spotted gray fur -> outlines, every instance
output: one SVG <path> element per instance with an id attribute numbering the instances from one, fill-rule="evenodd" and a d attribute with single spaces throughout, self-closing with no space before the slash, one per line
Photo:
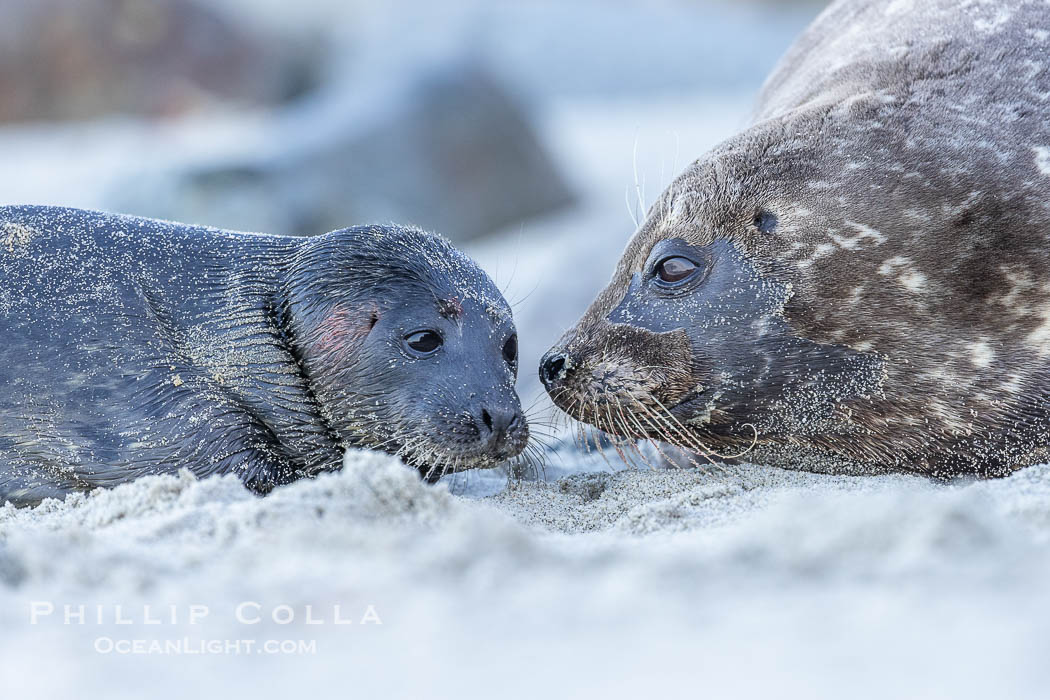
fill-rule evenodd
<path id="1" fill-rule="evenodd" d="M 684 447 L 726 452 L 757 441 L 768 453 L 797 455 L 800 447 L 856 465 L 949 476 L 964 473 L 996 476 L 1045 458 L 1050 438 L 1050 6 L 1043 0 L 839 0 L 826 9 L 798 39 L 767 80 L 750 126 L 692 164 L 661 196 L 628 246 L 610 284 L 546 358 L 565 356 L 574 370 L 547 381 L 556 403 L 577 417 L 619 435 L 664 439 Z M 653 250 L 674 241 L 714 260 L 709 279 L 669 309 L 646 295 Z M 610 359 L 634 384 L 593 371 Z M 623 417 L 593 409 L 595 400 L 618 407 Z M 656 389 L 637 390 L 639 376 L 655 378 Z M 655 401 L 668 410 L 636 420 Z"/>

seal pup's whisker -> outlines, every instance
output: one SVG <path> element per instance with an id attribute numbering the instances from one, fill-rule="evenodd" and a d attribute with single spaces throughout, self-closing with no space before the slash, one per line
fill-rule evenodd
<path id="1" fill-rule="evenodd" d="M 528 292 L 522 297 L 511 303 L 511 308 L 516 309 L 533 295 L 540 286 L 542 284 L 538 281 L 529 292 Z"/>
<path id="2" fill-rule="evenodd" d="M 509 290 L 515 278 L 518 267 L 520 256 L 520 249 L 524 224 L 522 222 L 519 226 L 519 231 L 516 242 L 516 250 L 514 254 L 514 264 L 509 279 L 502 285 L 497 285 L 504 297 L 508 297 Z M 498 262 L 497 264 L 497 281 L 498 279 Z M 515 306 L 514 302 L 511 302 L 512 307 Z"/>

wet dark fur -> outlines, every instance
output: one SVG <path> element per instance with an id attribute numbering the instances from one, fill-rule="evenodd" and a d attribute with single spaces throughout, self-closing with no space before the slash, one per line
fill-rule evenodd
<path id="1" fill-rule="evenodd" d="M 491 465 L 520 451 L 528 432 L 523 422 L 496 447 L 480 445 L 476 410 L 483 406 L 521 412 L 513 386 L 515 369 L 499 355 L 505 336 L 514 332 L 510 309 L 485 273 L 441 238 L 412 229 L 376 226 L 342 230 L 310 239 L 237 233 L 79 210 L 39 207 L 4 207 L 0 209 L 0 330 L 5 356 L 0 368 L 0 499 L 21 504 L 185 467 L 200 475 L 233 472 L 256 492 L 340 466 L 345 446 L 375 447 L 398 453 L 425 471 Z M 405 331 L 445 324 L 448 351 L 420 361 L 403 355 L 397 343 Z"/>
<path id="2" fill-rule="evenodd" d="M 660 438 L 684 447 L 726 451 L 749 445 L 756 433 L 767 454 L 798 454 L 799 446 L 848 464 L 949 476 L 959 474 L 1000 475 L 1045 458 L 1050 431 L 1050 6 L 1041 2 L 960 3 L 949 0 L 905 2 L 850 0 L 831 5 L 796 42 L 766 83 L 752 125 L 693 164 L 663 193 L 625 252 L 611 283 L 551 353 L 565 353 L 573 369 L 547 382 L 555 402 L 572 414 L 616 434 Z M 661 246 L 677 246 L 712 263 L 707 279 L 675 300 L 662 298 L 650 284 Z M 623 416 L 604 419 L 584 407 L 597 395 L 621 408 Z M 684 333 L 690 347 L 653 369 L 654 346 L 679 347 Z M 633 383 L 593 372 L 610 358 Z M 655 399 L 668 410 L 647 415 L 640 406 Z M 664 382 L 667 365 L 689 377 Z M 638 391 L 646 376 L 657 377 L 653 387 Z"/>

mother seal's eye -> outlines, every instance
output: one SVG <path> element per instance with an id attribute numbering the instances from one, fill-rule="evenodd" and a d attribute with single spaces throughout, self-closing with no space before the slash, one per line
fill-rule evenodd
<path id="1" fill-rule="evenodd" d="M 508 338 L 503 347 L 503 357 L 507 363 L 509 365 L 513 367 L 516 364 L 518 355 L 518 344 L 517 335 L 513 334 Z"/>
<path id="2" fill-rule="evenodd" d="M 437 332 L 429 330 L 422 330 L 406 335 L 404 339 L 407 346 L 413 353 L 422 356 L 426 356 L 432 354 L 443 344 L 443 340 Z"/>
<path id="3" fill-rule="evenodd" d="M 698 269 L 697 265 L 687 258 L 679 256 L 673 256 L 662 260 L 655 266 L 655 272 L 658 279 L 665 284 L 673 284 L 684 281 L 694 275 Z"/>

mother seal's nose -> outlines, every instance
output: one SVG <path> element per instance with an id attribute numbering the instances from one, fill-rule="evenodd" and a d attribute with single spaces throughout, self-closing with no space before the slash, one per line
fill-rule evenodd
<path id="1" fill-rule="evenodd" d="M 555 384 L 566 377 L 569 368 L 567 355 L 563 352 L 555 350 L 551 350 L 541 359 L 539 371 L 539 376 L 543 384 L 549 389 Z"/>

